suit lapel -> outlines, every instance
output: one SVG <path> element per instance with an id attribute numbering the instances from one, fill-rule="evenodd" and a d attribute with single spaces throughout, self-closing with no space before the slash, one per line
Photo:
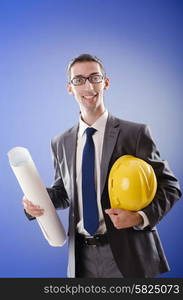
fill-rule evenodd
<path id="1" fill-rule="evenodd" d="M 102 194 L 106 180 L 106 176 L 107 176 L 110 159 L 114 149 L 118 135 L 119 131 L 119 123 L 118 119 L 115 118 L 109 114 L 108 117 L 108 119 L 106 125 L 104 136 L 103 147 L 101 165 L 101 196 Z"/>

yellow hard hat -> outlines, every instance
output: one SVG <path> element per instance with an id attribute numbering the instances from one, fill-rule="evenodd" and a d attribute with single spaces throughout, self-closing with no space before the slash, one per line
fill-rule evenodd
<path id="1" fill-rule="evenodd" d="M 117 159 L 110 170 L 108 182 L 108 189 L 111 207 L 114 208 L 121 208 L 126 210 L 137 211 L 145 207 L 150 204 L 154 197 L 157 189 L 157 179 L 152 166 L 143 160 L 138 158 L 131 155 L 125 155 Z"/>

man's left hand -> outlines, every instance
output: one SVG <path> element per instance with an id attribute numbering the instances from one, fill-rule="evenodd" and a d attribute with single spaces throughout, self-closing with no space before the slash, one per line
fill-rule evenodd
<path id="1" fill-rule="evenodd" d="M 137 212 L 120 209 L 116 208 L 117 209 L 112 208 L 111 209 L 107 209 L 105 210 L 106 214 L 108 214 L 115 228 L 120 229 L 127 228 L 135 226 L 140 226 L 138 225 L 142 224 L 143 220 L 142 216 Z"/>

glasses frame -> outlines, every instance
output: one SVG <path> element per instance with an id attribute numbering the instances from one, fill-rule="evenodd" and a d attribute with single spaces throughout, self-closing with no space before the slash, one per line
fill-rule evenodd
<path id="1" fill-rule="evenodd" d="M 104 78 L 104 76 L 100 74 L 92 74 L 87 77 L 82 76 L 74 77 L 71 81 L 70 79 L 70 83 L 71 83 L 75 86 L 80 86 L 85 84 L 87 79 L 90 83 L 95 84 L 97 84 L 102 82 Z M 76 78 L 80 78 L 84 79 L 84 82 L 82 84 L 78 84 L 78 85 L 73 83 L 73 80 Z M 93 77 L 94 76 L 100 76 L 101 77 L 101 81 L 97 82 L 95 82 L 95 83 L 91 81 L 91 77 Z"/>

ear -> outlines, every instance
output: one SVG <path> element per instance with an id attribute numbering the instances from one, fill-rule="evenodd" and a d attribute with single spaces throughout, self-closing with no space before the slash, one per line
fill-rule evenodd
<path id="1" fill-rule="evenodd" d="M 104 82 L 104 89 L 108 89 L 110 85 L 110 81 L 108 77 L 105 77 Z"/>
<path id="2" fill-rule="evenodd" d="M 70 83 L 68 83 L 67 86 L 67 91 L 69 94 L 73 94 L 73 92 L 72 87 Z"/>

